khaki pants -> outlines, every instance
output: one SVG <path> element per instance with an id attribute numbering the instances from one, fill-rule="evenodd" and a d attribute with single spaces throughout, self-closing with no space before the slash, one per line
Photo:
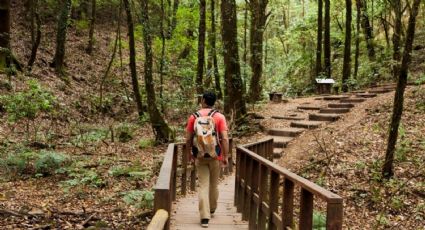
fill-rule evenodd
<path id="1" fill-rule="evenodd" d="M 217 207 L 217 202 L 219 193 L 218 188 L 218 183 L 220 172 L 220 165 L 219 160 L 211 159 L 197 159 L 196 162 L 197 172 L 199 183 L 198 193 L 200 218 L 203 219 L 210 219 L 211 215 L 210 214 L 211 211 L 215 211 Z"/>

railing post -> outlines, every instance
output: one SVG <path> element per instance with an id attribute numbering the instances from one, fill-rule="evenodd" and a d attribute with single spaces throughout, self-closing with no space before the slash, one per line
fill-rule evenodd
<path id="1" fill-rule="evenodd" d="M 300 217 L 299 222 L 300 230 L 310 230 L 312 229 L 313 209 L 313 194 L 311 193 L 307 190 L 303 188 L 301 190 L 300 211 Z"/>
<path id="2" fill-rule="evenodd" d="M 155 212 L 160 209 L 164 209 L 165 210 L 171 215 L 172 196 L 170 192 L 170 190 L 161 189 L 157 189 L 155 190 L 154 201 L 154 210 Z M 168 230 L 170 227 L 170 219 L 168 219 L 164 227 L 165 230 Z"/>
<path id="3" fill-rule="evenodd" d="M 247 166 L 246 165 L 246 161 L 247 155 L 243 152 L 241 152 L 240 157 L 240 174 L 239 172 L 240 180 L 239 197 L 237 209 L 238 212 L 242 212 L 244 208 L 245 195 L 246 187 L 246 170 Z"/>
<path id="4" fill-rule="evenodd" d="M 234 206 L 238 207 L 239 206 L 239 202 L 240 190 L 240 173 L 241 155 L 241 151 L 238 149 L 236 149 L 236 164 L 235 181 L 235 187 L 234 202 Z"/>
<path id="5" fill-rule="evenodd" d="M 253 161 L 254 161 L 251 157 L 246 155 L 246 162 L 245 181 L 245 192 L 244 207 L 242 213 L 242 219 L 244 220 L 248 220 L 250 215 L 251 207 L 252 191 L 253 193 L 252 182 L 252 177 Z"/>
<path id="6" fill-rule="evenodd" d="M 181 192 L 183 196 L 185 196 L 187 192 L 187 175 L 188 157 L 186 151 L 186 144 L 182 145 L 182 167 L 181 184 Z"/>
<path id="7" fill-rule="evenodd" d="M 258 219 L 258 207 L 255 201 L 255 195 L 259 195 L 258 191 L 259 183 L 259 179 L 260 167 L 259 162 L 255 161 L 256 160 L 251 160 L 252 162 L 252 171 L 251 169 L 252 174 L 251 189 L 250 208 L 249 225 L 249 229 L 253 229 L 251 230 L 257 229 Z"/>
<path id="8" fill-rule="evenodd" d="M 341 230 L 342 228 L 343 209 L 343 205 L 342 200 L 341 198 L 340 202 L 336 203 L 328 203 L 327 206 L 327 212 L 326 229 L 331 230 Z"/>
<path id="9" fill-rule="evenodd" d="M 230 139 L 229 142 L 229 146 L 228 167 L 229 173 L 232 173 L 233 171 L 233 162 L 234 164 L 233 155 L 233 139 Z"/>
<path id="10" fill-rule="evenodd" d="M 279 191 L 279 175 L 276 171 L 271 171 L 270 181 L 269 198 L 269 206 L 270 210 L 268 218 L 268 223 L 269 229 L 277 229 L 276 225 L 273 222 L 273 214 L 278 211 Z"/>
<path id="11" fill-rule="evenodd" d="M 178 147 L 179 146 L 175 145 L 173 150 L 172 167 L 172 188 L 171 193 L 172 197 L 172 201 L 174 201 L 176 200 L 177 176 L 177 167 L 178 151 Z"/>
<path id="12" fill-rule="evenodd" d="M 291 181 L 285 178 L 284 181 L 284 187 L 283 192 L 284 190 L 283 201 L 282 222 L 283 230 L 287 227 L 292 228 L 293 226 L 293 213 L 294 193 L 294 183 Z"/>
<path id="13" fill-rule="evenodd" d="M 258 229 L 263 230 L 261 229 L 266 229 L 266 221 L 267 215 L 264 211 L 262 207 L 263 207 L 263 202 L 267 202 L 267 192 L 268 188 L 267 187 L 268 183 L 267 178 L 268 180 L 268 174 L 269 170 L 268 169 L 265 165 L 261 165 L 260 168 L 260 176 L 259 195 L 259 201 L 257 205 L 259 210 L 258 219 Z"/>

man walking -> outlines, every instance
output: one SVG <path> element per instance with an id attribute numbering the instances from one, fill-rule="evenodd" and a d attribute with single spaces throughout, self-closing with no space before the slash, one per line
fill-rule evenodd
<path id="1" fill-rule="evenodd" d="M 186 145 L 187 154 L 191 161 L 195 161 L 199 183 L 198 198 L 199 196 L 199 209 L 202 227 L 208 227 L 208 223 L 211 216 L 215 211 L 217 207 L 217 202 L 219 193 L 218 188 L 218 182 L 220 171 L 220 162 L 223 166 L 227 166 L 227 156 L 229 149 L 228 127 L 224 115 L 213 109 L 216 99 L 216 95 L 211 92 L 207 92 L 202 95 L 201 104 L 201 109 L 189 117 L 186 129 Z"/>

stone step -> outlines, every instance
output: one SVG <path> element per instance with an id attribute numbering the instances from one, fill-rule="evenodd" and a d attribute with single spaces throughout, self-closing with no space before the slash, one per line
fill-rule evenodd
<path id="1" fill-rule="evenodd" d="M 282 157 L 284 149 L 283 151 L 283 148 L 274 148 L 273 151 L 273 158 L 278 158 Z"/>
<path id="2" fill-rule="evenodd" d="M 378 94 L 387 93 L 392 91 L 391 89 L 379 88 L 375 89 L 369 90 L 369 93 L 374 93 Z"/>
<path id="3" fill-rule="evenodd" d="M 323 122 L 317 121 L 293 121 L 295 122 L 291 122 L 290 126 L 293 127 L 297 128 L 314 129 L 319 127 Z"/>
<path id="4" fill-rule="evenodd" d="M 274 143 L 273 141 L 273 146 L 276 148 L 285 148 L 289 143 L 289 142 L 293 140 L 293 138 L 291 137 L 272 136 Z"/>
<path id="5" fill-rule="evenodd" d="M 291 137 L 295 137 L 302 133 L 305 129 L 301 128 L 295 128 L 290 127 L 286 128 L 276 128 L 268 130 L 268 134 L 274 136 L 280 136 Z"/>
<path id="6" fill-rule="evenodd" d="M 340 114 L 349 112 L 351 110 L 348 108 L 324 108 L 320 110 L 319 113 L 330 114 Z"/>
<path id="7" fill-rule="evenodd" d="M 326 96 L 322 98 L 325 100 L 336 100 L 345 99 L 349 98 L 349 96 L 343 95 L 334 95 L 332 96 Z"/>
<path id="8" fill-rule="evenodd" d="M 346 99 L 341 99 L 340 102 L 343 103 L 360 103 L 366 101 L 366 99 L 362 98 L 350 98 Z"/>
<path id="9" fill-rule="evenodd" d="M 301 105 L 297 107 L 297 109 L 304 110 L 320 110 L 321 108 L 320 106 L 314 105 Z"/>
<path id="10" fill-rule="evenodd" d="M 377 96 L 377 94 L 373 93 L 360 93 L 356 94 L 356 97 L 359 98 L 372 98 Z"/>
<path id="11" fill-rule="evenodd" d="M 275 115 L 270 117 L 273 119 L 277 119 L 290 120 L 304 120 L 304 118 L 303 117 L 295 116 L 277 116 Z"/>
<path id="12" fill-rule="evenodd" d="M 327 107 L 332 108 L 353 108 L 355 105 L 351 103 L 332 103 L 327 105 L 329 106 Z"/>
<path id="13" fill-rule="evenodd" d="M 331 121 L 331 122 L 335 121 L 339 119 L 341 115 L 337 114 L 326 114 L 320 113 L 318 114 L 309 114 L 309 120 L 314 121 Z"/>

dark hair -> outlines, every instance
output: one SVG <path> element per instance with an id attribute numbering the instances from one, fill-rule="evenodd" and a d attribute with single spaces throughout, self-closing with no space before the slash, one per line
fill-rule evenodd
<path id="1" fill-rule="evenodd" d="M 205 92 L 202 97 L 203 98 L 205 103 L 209 106 L 213 106 L 214 105 L 216 100 L 216 96 L 214 92 L 208 91 L 210 92 Z"/>

